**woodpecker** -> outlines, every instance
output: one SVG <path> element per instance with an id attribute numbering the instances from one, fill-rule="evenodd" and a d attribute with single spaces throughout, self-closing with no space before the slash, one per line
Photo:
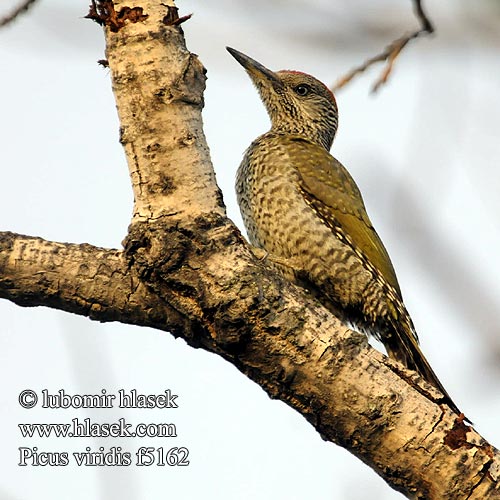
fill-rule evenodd
<path id="1" fill-rule="evenodd" d="M 271 129 L 251 143 L 237 171 L 236 188 L 238 202 L 250 242 L 256 247 L 264 250 L 270 262 L 292 281 L 310 290 L 325 306 L 341 315 L 343 319 L 362 331 L 372 335 L 383 343 L 389 356 L 419 374 L 443 394 L 443 399 L 457 415 L 462 414 L 446 391 L 421 351 L 413 323 L 403 302 L 401 290 L 390 258 L 367 214 L 362 196 L 355 182 L 345 167 L 329 153 L 338 127 L 338 111 L 334 94 L 322 83 L 306 73 L 285 70 L 273 72 L 243 53 L 228 47 L 228 51 L 245 69 L 259 93 L 271 121 Z"/>

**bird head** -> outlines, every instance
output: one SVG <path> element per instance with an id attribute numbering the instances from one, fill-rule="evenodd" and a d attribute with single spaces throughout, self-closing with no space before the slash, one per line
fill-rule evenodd
<path id="1" fill-rule="evenodd" d="M 301 72 L 284 70 L 273 72 L 248 56 L 234 49 L 226 47 L 230 54 L 244 67 L 257 89 L 269 115 L 271 122 L 271 130 L 280 133 L 300 135 L 323 146 L 329 151 L 338 127 L 338 111 L 336 101 L 331 91 L 321 82 L 310 75 Z"/>

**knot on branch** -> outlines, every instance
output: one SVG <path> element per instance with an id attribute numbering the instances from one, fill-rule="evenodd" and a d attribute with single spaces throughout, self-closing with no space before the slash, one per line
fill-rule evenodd
<path id="1" fill-rule="evenodd" d="M 203 96 L 206 86 L 206 75 L 207 71 L 196 54 L 189 53 L 184 62 L 182 71 L 178 79 L 174 81 L 170 89 L 171 97 L 171 102 L 179 102 L 204 107 L 204 102 Z"/>
<path id="2" fill-rule="evenodd" d="M 215 214 L 210 214 L 202 218 L 195 219 L 189 224 L 180 225 L 177 221 L 173 222 L 167 217 L 152 221 L 135 223 L 130 226 L 128 235 L 123 243 L 125 252 L 131 266 L 135 268 L 141 279 L 158 289 L 157 292 L 161 294 L 161 284 L 166 283 L 169 289 L 181 290 L 188 296 L 197 297 L 200 291 L 200 275 L 199 271 L 204 265 L 209 257 L 220 249 L 221 245 L 229 245 L 235 242 L 235 234 L 230 233 L 221 241 L 221 230 L 227 229 L 227 219 Z"/>
<path id="3" fill-rule="evenodd" d="M 232 345 L 236 351 L 244 340 L 241 310 L 245 303 L 245 294 L 239 295 L 235 287 L 245 287 L 245 282 L 241 283 L 241 278 L 230 266 L 224 269 L 229 257 L 244 241 L 236 227 L 225 218 L 216 214 L 210 214 L 196 219 L 189 224 L 181 225 L 177 222 L 172 222 L 167 216 L 155 221 L 133 223 L 129 228 L 129 232 L 124 242 L 124 252 L 130 267 L 133 267 L 139 278 L 152 292 L 180 312 L 186 318 L 186 328 L 184 332 L 194 336 L 186 340 L 192 345 L 208 347 L 218 352 L 217 345 L 227 350 L 228 345 Z M 240 304 L 235 304 L 235 297 L 241 298 Z"/>

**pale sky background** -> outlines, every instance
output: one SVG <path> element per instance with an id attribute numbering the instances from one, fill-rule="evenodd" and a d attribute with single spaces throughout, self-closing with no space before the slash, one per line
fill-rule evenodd
<path id="1" fill-rule="evenodd" d="M 98 324 L 85 318 L 45 308 L 22 308 L 3 300 L 0 304 L 0 374 L 3 384 L 0 394 L 0 471 L 0 498 L 8 500 L 106 499 L 135 500 L 150 498 L 240 500 L 358 499 L 387 500 L 401 498 L 370 469 L 337 445 L 325 443 L 301 416 L 279 401 L 271 401 L 263 390 L 217 356 L 194 349 L 162 332 L 119 324 Z M 500 339 L 498 321 L 500 301 L 499 223 L 500 193 L 500 1 L 437 0 L 426 5 L 437 31 L 435 36 L 412 43 L 399 58 L 389 84 L 373 97 L 368 92 L 381 67 L 374 68 L 337 94 L 341 126 L 332 150 L 357 180 L 372 219 L 391 256 L 426 355 L 452 397 L 491 444 L 500 445 Z M 124 155 L 118 140 L 118 124 L 108 71 L 95 63 L 105 55 L 101 28 L 85 18 L 89 1 L 41 0 L 31 11 L 0 33 L 1 156 L 0 229 L 61 241 L 82 242 L 117 248 L 125 235 L 132 208 L 132 196 Z M 226 44 L 246 53 L 273 69 L 301 69 L 329 83 L 416 25 L 410 2 L 397 0 L 229 1 L 208 2 L 184 0 L 178 2 L 180 14 L 195 13 L 184 26 L 188 48 L 198 54 L 208 70 L 204 121 L 217 176 L 231 218 L 242 228 L 233 188 L 235 172 L 246 146 L 269 126 L 265 112 L 246 74 L 225 50 Z M 76 467 L 18 467 L 18 447 L 38 447 L 39 451 L 78 451 L 119 446 L 133 454 L 141 446 L 190 448 L 189 467 Z M 164 410 L 72 410 L 22 409 L 16 400 L 21 390 L 28 389 L 77 394 L 113 393 L 122 388 L 152 395 L 172 389 L 180 408 Z M 21 438 L 17 423 L 64 423 L 87 417 L 99 422 L 176 423 L 178 437 L 161 439 Z M 0 13 L 8 11 L 13 1 L 1 0 Z"/>

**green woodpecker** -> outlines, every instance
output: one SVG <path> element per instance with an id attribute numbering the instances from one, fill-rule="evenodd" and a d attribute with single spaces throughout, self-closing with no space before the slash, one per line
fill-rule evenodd
<path id="1" fill-rule="evenodd" d="M 348 171 L 329 152 L 338 126 L 338 108 L 332 92 L 322 83 L 310 75 L 295 71 L 271 71 L 246 55 L 231 48 L 226 49 L 245 69 L 258 91 L 271 120 L 271 130 L 256 139 L 247 150 L 237 173 L 236 188 L 239 206 L 251 243 L 267 252 L 270 260 L 292 281 L 312 291 L 325 306 L 341 314 L 345 320 L 383 342 L 390 357 L 414 370 L 443 393 L 443 399 L 456 413 L 460 413 L 422 353 L 412 321 L 403 302 L 400 287 L 388 253 L 368 217 L 360 191 Z"/>

